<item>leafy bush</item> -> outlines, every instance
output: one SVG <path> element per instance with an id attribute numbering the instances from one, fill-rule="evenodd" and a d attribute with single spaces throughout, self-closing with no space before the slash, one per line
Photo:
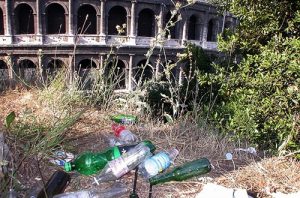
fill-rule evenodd
<path id="1" fill-rule="evenodd" d="M 214 111 L 213 118 L 218 121 L 223 130 L 227 132 L 232 132 L 241 138 L 246 138 L 254 144 L 256 144 L 262 149 L 276 151 L 283 154 L 289 151 L 299 151 L 300 146 L 299 129 L 300 73 L 300 48 L 299 31 L 300 13 L 299 11 L 300 3 L 285 1 L 265 1 L 255 4 L 247 0 L 239 0 L 230 3 L 228 9 L 240 19 L 240 24 L 236 31 L 230 35 L 226 35 L 226 40 L 219 38 L 219 48 L 228 54 L 224 64 L 215 64 L 214 66 L 216 71 L 215 75 L 207 74 L 204 81 L 203 75 L 198 77 L 203 82 L 210 83 L 219 86 L 219 103 L 215 106 Z M 234 60 L 241 59 L 240 63 L 234 64 Z M 266 8 L 272 6 L 272 10 Z"/>

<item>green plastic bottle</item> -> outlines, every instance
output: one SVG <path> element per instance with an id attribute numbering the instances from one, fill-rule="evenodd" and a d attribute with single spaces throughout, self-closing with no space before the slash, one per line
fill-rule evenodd
<path id="1" fill-rule="evenodd" d="M 171 181 L 183 181 L 192 177 L 207 173 L 211 170 L 211 165 L 208 159 L 204 158 L 202 158 L 187 163 L 181 166 L 175 167 L 172 171 L 165 174 L 159 175 L 157 175 L 149 179 L 150 185 L 155 185 L 165 183 Z"/>
<path id="2" fill-rule="evenodd" d="M 136 123 L 137 119 L 137 117 L 133 115 L 117 114 L 119 115 L 115 115 L 110 117 L 111 119 L 112 120 L 117 123 L 124 124 L 132 124 Z"/>
<path id="3" fill-rule="evenodd" d="M 65 162 L 64 167 L 67 172 L 75 170 L 82 174 L 87 175 L 91 175 L 96 173 L 103 169 L 107 163 L 107 162 L 115 159 L 119 157 L 124 153 L 125 153 L 136 146 L 138 144 L 133 144 L 135 145 L 121 146 L 109 147 L 109 148 L 102 152 L 97 153 L 89 152 L 84 153 L 78 156 L 74 161 L 70 162 Z M 154 152 L 156 148 L 155 147 L 150 141 L 146 140 L 142 142 L 148 147 L 149 147 L 151 152 Z"/>

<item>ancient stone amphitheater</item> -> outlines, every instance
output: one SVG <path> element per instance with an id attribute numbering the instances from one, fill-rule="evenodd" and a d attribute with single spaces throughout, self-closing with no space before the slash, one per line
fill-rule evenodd
<path id="1" fill-rule="evenodd" d="M 175 3 L 179 2 L 185 5 L 187 1 L 155 0 L 0 0 L 0 86 L 4 87 L 21 79 L 29 83 L 34 83 L 40 76 L 44 77 L 46 73 L 50 73 L 60 68 L 65 67 L 71 72 L 81 75 L 100 70 L 109 60 L 106 55 L 110 54 L 118 57 L 117 66 L 120 77 L 119 89 L 132 90 L 138 78 L 160 75 L 161 69 L 160 65 L 177 60 L 176 54 L 184 49 L 186 42 L 193 43 L 212 53 L 217 51 L 216 38 L 218 33 L 227 27 L 235 27 L 235 19 L 229 15 L 219 15 L 215 7 L 203 1 L 197 1 L 192 5 L 183 7 L 174 15 Z M 139 75 L 140 66 L 146 63 L 145 55 L 151 46 L 153 49 L 153 53 L 149 60 L 150 67 L 146 67 L 144 76 Z M 164 30 L 168 21 L 174 22 L 175 26 L 169 28 L 169 32 Z M 175 76 L 181 76 L 178 68 Z M 116 29 L 117 24 L 121 27 L 122 31 Z M 158 39 L 164 43 L 154 42 Z M 178 64 L 177 68 L 182 66 Z"/>

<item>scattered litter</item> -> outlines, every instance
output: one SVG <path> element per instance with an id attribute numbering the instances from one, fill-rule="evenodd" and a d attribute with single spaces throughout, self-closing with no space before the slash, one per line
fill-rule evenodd
<path id="1" fill-rule="evenodd" d="M 64 166 L 66 162 L 69 162 L 73 160 L 75 156 L 73 155 L 75 154 L 70 153 L 60 150 L 59 151 L 55 151 L 54 154 L 53 158 L 49 158 L 51 159 L 49 161 L 54 164 L 60 166 Z"/>
<path id="2" fill-rule="evenodd" d="M 35 180 L 40 181 L 42 180 L 41 177 L 35 177 Z"/>
<path id="3" fill-rule="evenodd" d="M 248 195 L 246 190 L 244 189 L 237 189 L 227 188 L 223 186 L 211 183 L 209 183 L 204 185 L 203 189 L 200 193 L 196 195 L 196 198 L 252 198 L 252 197 Z"/>
<path id="4" fill-rule="evenodd" d="M 272 193 L 271 194 L 273 198 L 299 198 L 300 196 L 300 191 L 295 193 L 285 194 L 280 192 Z"/>
<path id="5" fill-rule="evenodd" d="M 254 147 L 250 147 L 246 149 L 242 148 L 233 149 L 236 151 L 242 151 L 255 155 L 257 155 L 256 149 Z"/>
<path id="6" fill-rule="evenodd" d="M 225 157 L 226 155 L 226 160 L 232 160 L 233 159 L 233 155 L 230 153 L 226 153 Z"/>

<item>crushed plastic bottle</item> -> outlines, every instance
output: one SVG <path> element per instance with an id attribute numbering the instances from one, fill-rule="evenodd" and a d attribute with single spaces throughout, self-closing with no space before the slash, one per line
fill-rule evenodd
<path id="1" fill-rule="evenodd" d="M 74 158 L 74 154 L 66 152 L 62 150 L 58 150 L 53 153 L 53 157 L 48 160 L 53 164 L 60 166 L 62 166 L 63 167 L 66 162 L 69 162 L 73 160 Z"/>
<path id="2" fill-rule="evenodd" d="M 125 127 L 121 125 L 113 124 L 112 127 L 112 131 L 113 129 L 115 136 L 120 140 L 118 141 L 125 144 L 129 144 L 136 143 L 138 140 L 137 136 L 130 131 L 125 128 Z"/>
<path id="3" fill-rule="evenodd" d="M 95 189 L 83 190 L 74 192 L 70 192 L 57 195 L 52 198 L 118 198 L 127 193 L 129 190 L 125 185 L 118 183 L 107 189 Z"/>
<path id="4" fill-rule="evenodd" d="M 152 155 L 148 146 L 141 142 L 141 143 L 120 157 L 107 163 L 107 164 L 103 169 L 98 176 L 94 177 L 94 183 L 98 184 L 102 182 L 117 180 L 125 174 L 132 170 L 136 167 L 147 158 L 151 156 Z"/>
<path id="5" fill-rule="evenodd" d="M 65 170 L 67 171 L 71 171 L 75 170 L 82 174 L 87 175 L 91 175 L 97 173 L 104 168 L 106 164 L 110 161 L 118 158 L 125 153 L 134 148 L 135 148 L 136 144 L 135 145 L 119 146 L 111 147 L 107 149 L 104 151 L 96 153 L 91 152 L 87 152 L 80 155 L 73 161 L 68 163 L 65 163 Z M 155 147 L 150 141 L 147 140 L 143 141 L 143 145 L 144 144 L 149 147 L 149 149 L 153 152 L 155 149 Z"/>
<path id="6" fill-rule="evenodd" d="M 105 141 L 110 147 L 123 145 L 125 143 L 121 142 L 120 141 L 117 137 L 108 135 L 108 136 L 105 137 Z"/>
<path id="7" fill-rule="evenodd" d="M 163 171 L 168 168 L 175 159 L 179 152 L 176 148 L 172 148 L 174 149 L 171 149 L 166 152 L 162 151 L 147 159 L 142 163 L 139 166 L 139 171 L 142 176 L 147 179 L 152 177 Z"/>

